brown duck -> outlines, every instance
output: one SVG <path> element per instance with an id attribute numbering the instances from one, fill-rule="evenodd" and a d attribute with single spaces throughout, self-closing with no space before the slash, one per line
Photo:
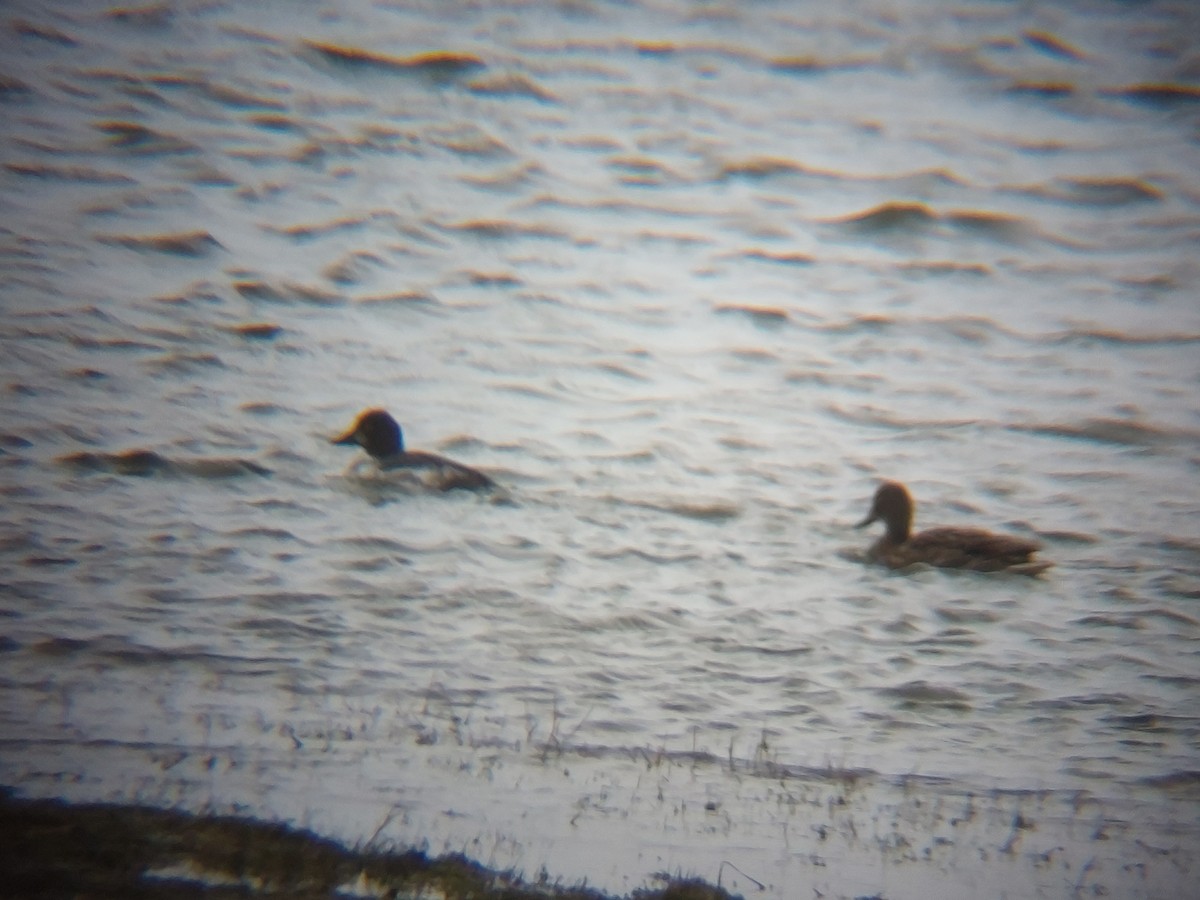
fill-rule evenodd
<path id="1" fill-rule="evenodd" d="M 867 551 L 869 560 L 897 569 L 920 563 L 938 567 L 959 568 L 981 571 L 1006 571 L 1035 575 L 1050 567 L 1051 563 L 1031 559 L 1041 546 L 1037 541 L 968 527 L 939 527 L 911 534 L 915 505 L 906 487 L 898 482 L 884 482 L 876 491 L 869 514 L 857 527 L 861 528 L 881 519 L 886 524 L 886 533 Z"/>
<path id="2" fill-rule="evenodd" d="M 361 412 L 346 432 L 332 439 L 332 443 L 342 445 L 358 445 L 364 448 L 382 470 L 411 469 L 428 476 L 428 483 L 439 490 L 445 491 L 458 488 L 475 490 L 495 487 L 495 483 L 481 472 L 439 455 L 426 452 L 405 450 L 401 427 L 386 410 L 375 408 Z"/>

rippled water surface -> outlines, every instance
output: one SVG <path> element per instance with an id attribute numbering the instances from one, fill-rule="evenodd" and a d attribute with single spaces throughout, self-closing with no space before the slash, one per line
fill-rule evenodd
<path id="1" fill-rule="evenodd" d="M 1191 3 L 818 3 L 212 3 L 155 4 L 8 3 L 0 29 L 0 489 L 0 779 L 30 794 L 143 801 L 283 818 L 341 837 L 464 851 L 483 862 L 626 892 L 657 871 L 694 873 L 750 896 L 939 896 L 1181 896 L 1200 867 L 1200 302 L 1200 15 Z M 922 522 L 979 525 L 1041 539 L 1055 567 L 1041 578 L 875 569 L 859 558 L 871 535 L 853 530 L 881 478 L 909 484 Z M 408 443 L 483 469 L 504 495 L 435 494 L 368 473 L 329 439 L 366 406 L 386 406 L 404 423 Z"/>

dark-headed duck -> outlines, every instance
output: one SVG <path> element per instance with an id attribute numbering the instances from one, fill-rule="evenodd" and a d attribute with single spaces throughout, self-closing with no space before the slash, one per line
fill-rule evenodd
<path id="1" fill-rule="evenodd" d="M 495 487 L 495 483 L 481 472 L 436 454 L 426 452 L 405 450 L 401 427 L 389 413 L 382 409 L 368 409 L 360 414 L 345 433 L 332 439 L 332 443 L 342 445 L 360 445 L 373 458 L 381 469 L 414 469 L 431 476 L 433 486 L 440 490 L 463 489 L 485 489 Z"/>
<path id="2" fill-rule="evenodd" d="M 939 527 L 911 534 L 915 504 L 906 487 L 898 482 L 884 482 L 876 491 L 869 514 L 857 527 L 861 528 L 881 519 L 886 524 L 886 532 L 868 551 L 868 559 L 896 569 L 920 563 L 938 567 L 959 568 L 988 572 L 1004 570 L 1023 574 L 1036 575 L 1050 567 L 1051 563 L 1033 560 L 1032 556 L 1042 547 L 1037 541 L 968 527 Z"/>

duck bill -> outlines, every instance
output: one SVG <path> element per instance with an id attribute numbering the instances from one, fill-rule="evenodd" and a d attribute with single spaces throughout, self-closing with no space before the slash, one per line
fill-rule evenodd
<path id="1" fill-rule="evenodd" d="M 331 443 L 337 445 L 352 445 L 358 443 L 357 434 L 357 429 L 353 426 L 348 430 L 339 436 L 332 438 Z"/>
<path id="2" fill-rule="evenodd" d="M 877 516 L 873 513 L 870 513 L 865 519 L 854 526 L 857 530 L 863 528 L 871 524 L 877 520 Z"/>

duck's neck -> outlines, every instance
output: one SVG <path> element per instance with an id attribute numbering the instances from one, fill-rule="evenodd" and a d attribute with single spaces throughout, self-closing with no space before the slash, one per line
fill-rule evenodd
<path id="1" fill-rule="evenodd" d="M 905 543 L 909 538 L 911 534 L 911 517 L 895 517 L 887 522 L 886 538 L 889 544 L 898 545 Z"/>

